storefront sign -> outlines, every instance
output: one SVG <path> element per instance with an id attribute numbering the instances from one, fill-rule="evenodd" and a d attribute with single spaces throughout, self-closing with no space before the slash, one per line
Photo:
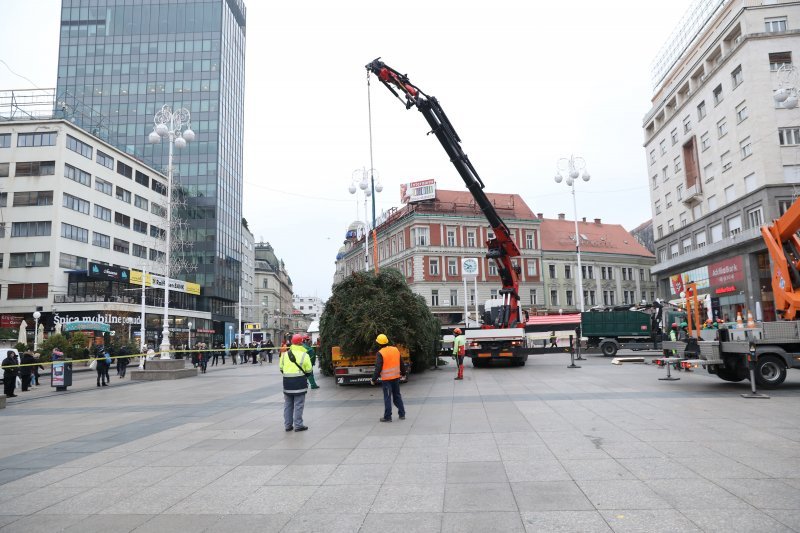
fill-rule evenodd
<path id="1" fill-rule="evenodd" d="M 111 330 L 109 324 L 91 321 L 76 321 L 65 324 L 63 328 L 65 332 L 84 331 L 95 331 L 110 332 Z"/>
<path id="2" fill-rule="evenodd" d="M 245 330 L 258 330 L 262 329 L 262 324 L 260 323 L 245 323 L 244 326 Z"/>
<path id="3" fill-rule="evenodd" d="M 215 333 L 215 330 L 211 329 L 204 329 L 198 328 L 195 330 L 197 334 L 198 333 L 211 334 Z"/>
<path id="4" fill-rule="evenodd" d="M 126 314 L 118 315 L 108 313 L 101 311 L 87 311 L 80 314 L 60 313 L 54 314 L 53 321 L 54 325 L 59 323 L 63 326 L 67 326 L 73 323 L 89 323 L 114 324 L 122 324 L 127 325 L 127 319 L 132 318 L 131 326 L 136 326 L 141 323 L 141 319 L 140 315 L 130 316 Z"/>
<path id="5" fill-rule="evenodd" d="M 714 287 L 727 285 L 744 279 L 744 271 L 743 258 L 740 256 L 734 258 L 728 259 L 711 264 L 708 268 L 711 286 Z"/>
<path id="6" fill-rule="evenodd" d="M 423 180 L 400 185 L 401 201 L 403 204 L 418 202 L 423 200 L 434 199 L 436 195 L 436 182 L 432 179 L 427 180 Z"/>
<path id="7" fill-rule="evenodd" d="M 0 328 L 7 328 L 18 329 L 24 317 L 20 315 L 0 314 Z"/>
<path id="8" fill-rule="evenodd" d="M 201 288 L 199 284 L 176 279 L 170 279 L 170 290 L 196 295 L 200 295 Z M 145 287 L 164 288 L 164 280 L 163 276 L 148 273 L 145 280 Z M 142 271 L 130 270 L 130 283 L 134 285 L 142 285 Z"/>
<path id="9" fill-rule="evenodd" d="M 726 286 L 715 288 L 714 293 L 718 295 L 721 294 L 733 293 L 738 291 L 737 287 L 732 285 L 728 286 Z"/>
<path id="10" fill-rule="evenodd" d="M 119 281 L 128 282 L 130 275 L 129 270 L 110 266 L 92 262 L 90 262 L 88 268 L 88 276 L 91 277 L 115 281 Z"/>

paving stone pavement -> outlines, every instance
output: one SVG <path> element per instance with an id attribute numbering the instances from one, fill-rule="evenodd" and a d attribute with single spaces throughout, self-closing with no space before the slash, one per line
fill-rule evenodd
<path id="1" fill-rule="evenodd" d="M 790 372 L 786 383 L 766 401 L 740 398 L 750 385 L 723 382 L 702 372 L 679 373 L 680 382 L 657 381 L 665 371 L 642 363 L 612 366 L 609 359 L 591 356 L 574 370 L 563 355 L 534 356 L 523 368 L 466 369 L 464 381 L 454 381 L 454 366 L 413 376 L 402 388 L 408 419 L 381 424 L 382 398 L 380 388 L 335 386 L 331 378 L 319 378 L 321 389 L 309 392 L 304 415 L 310 431 L 298 433 L 283 431 L 281 381 L 276 364 L 211 367 L 206 375 L 170 382 L 116 382 L 99 390 L 89 382 L 92 376 L 78 376 L 72 393 L 56 393 L 45 386 L 10 400 L 0 418 L 0 532 L 178 532 L 182 531 L 271 532 L 488 532 L 657 532 L 661 531 L 758 532 L 800 531 L 800 372 Z"/>

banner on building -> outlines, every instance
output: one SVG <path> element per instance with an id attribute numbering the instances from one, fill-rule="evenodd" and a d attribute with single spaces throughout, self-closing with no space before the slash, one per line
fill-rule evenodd
<path id="1" fill-rule="evenodd" d="M 196 295 L 200 295 L 201 286 L 198 284 L 175 279 L 170 279 L 170 290 Z M 164 277 L 157 275 L 148 273 L 145 280 L 145 287 L 164 288 Z M 142 285 L 142 271 L 130 270 L 130 283 L 136 285 Z"/>
<path id="2" fill-rule="evenodd" d="M 244 329 L 247 330 L 261 330 L 262 328 L 262 324 L 260 323 L 245 323 L 244 325 Z"/>
<path id="3" fill-rule="evenodd" d="M 88 276 L 90 277 L 116 281 L 129 282 L 130 272 L 129 270 L 93 262 L 89 262 L 88 267 Z"/>
<path id="4" fill-rule="evenodd" d="M 417 202 L 425 200 L 434 199 L 436 195 L 436 183 L 434 179 L 425 180 L 417 181 L 400 185 L 400 190 L 401 202 L 405 204 Z"/>

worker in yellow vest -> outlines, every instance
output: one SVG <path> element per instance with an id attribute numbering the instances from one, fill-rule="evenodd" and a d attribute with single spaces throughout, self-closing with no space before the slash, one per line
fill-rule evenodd
<path id="1" fill-rule="evenodd" d="M 374 372 L 370 381 L 374 385 L 379 376 L 382 383 L 385 407 L 384 415 L 379 421 L 384 422 L 392 422 L 392 402 L 397 407 L 400 420 L 405 420 L 405 410 L 400 390 L 400 378 L 406 374 L 406 370 L 402 361 L 399 350 L 394 346 L 389 345 L 388 337 L 384 334 L 379 334 L 376 339 L 377 344 L 382 347 L 377 352 Z"/>
<path id="2" fill-rule="evenodd" d="M 453 332 L 454 333 L 453 350 L 453 356 L 457 362 L 458 373 L 454 380 L 463 380 L 463 375 L 466 341 L 461 329 L 456 327 Z"/>
<path id="3" fill-rule="evenodd" d="M 300 432 L 308 429 L 303 422 L 303 413 L 308 384 L 307 377 L 312 371 L 312 365 L 306 349 L 302 346 L 303 336 L 299 334 L 295 334 L 287 351 L 281 353 L 279 361 L 279 369 L 283 376 L 284 408 L 284 424 L 286 432 L 293 431 Z"/>

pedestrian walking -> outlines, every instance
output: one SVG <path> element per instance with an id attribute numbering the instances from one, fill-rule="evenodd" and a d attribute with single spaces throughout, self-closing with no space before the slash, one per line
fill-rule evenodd
<path id="1" fill-rule="evenodd" d="M 206 373 L 207 369 L 208 361 L 208 356 L 205 350 L 205 343 L 200 343 L 195 347 L 199 350 L 196 353 L 197 357 L 198 365 L 201 370 L 201 373 Z"/>
<path id="2" fill-rule="evenodd" d="M 107 386 L 109 380 L 107 379 L 108 371 L 108 363 L 106 358 L 108 355 L 104 345 L 100 344 L 95 348 L 95 362 L 96 366 L 95 368 L 97 375 L 97 387 Z"/>
<path id="3" fill-rule="evenodd" d="M 309 428 L 303 424 L 303 413 L 306 395 L 308 389 L 307 376 L 312 370 L 310 359 L 306 350 L 302 345 L 303 339 L 301 334 L 295 334 L 292 338 L 292 344 L 286 351 L 281 353 L 279 361 L 279 369 L 283 376 L 284 406 L 284 425 L 286 431 L 304 431 Z"/>
<path id="4" fill-rule="evenodd" d="M 310 336 L 306 334 L 303 337 L 303 346 L 306 350 L 309 356 L 311 362 L 311 366 L 312 370 L 307 376 L 308 382 L 311 389 L 316 389 L 320 388 L 317 384 L 314 377 L 313 368 L 316 362 L 316 350 L 311 344 L 310 340 Z"/>
<path id="5" fill-rule="evenodd" d="M 35 364 L 35 360 L 31 351 L 27 351 L 23 353 L 21 360 L 21 365 L 19 373 L 21 380 L 21 390 L 24 392 L 29 390 L 33 371 L 33 365 Z"/>
<path id="6" fill-rule="evenodd" d="M 455 328 L 453 332 L 455 336 L 453 343 L 453 357 L 457 362 L 458 375 L 453 379 L 458 380 L 463 380 L 463 376 L 466 340 L 460 328 Z"/>
<path id="7" fill-rule="evenodd" d="M 555 331 L 552 331 L 549 339 L 550 343 L 550 348 L 557 348 L 557 337 Z"/>
<path id="8" fill-rule="evenodd" d="M 230 354 L 233 366 L 238 364 L 237 359 L 238 361 L 238 346 L 236 342 L 235 341 L 230 344 Z"/>
<path id="9" fill-rule="evenodd" d="M 121 348 L 119 352 L 119 356 L 116 361 L 117 373 L 120 379 L 124 379 L 126 375 L 127 367 L 130 362 L 130 348 L 126 345 Z"/>
<path id="10" fill-rule="evenodd" d="M 406 374 L 406 370 L 402 361 L 399 350 L 394 346 L 390 345 L 388 337 L 384 334 L 379 334 L 376 339 L 377 344 L 382 347 L 377 351 L 374 373 L 370 382 L 374 385 L 379 376 L 382 383 L 384 399 L 384 415 L 379 421 L 384 422 L 392 422 L 392 402 L 397 407 L 400 420 L 404 420 L 406 414 L 400 390 L 400 378 Z"/>
<path id="11" fill-rule="evenodd" d="M 8 350 L 6 356 L 0 364 L 2 366 L 3 372 L 4 393 L 6 397 L 10 398 L 18 396 L 14 393 L 16 385 L 16 381 L 18 370 L 16 357 L 16 353 L 12 350 Z"/>
<path id="12" fill-rule="evenodd" d="M 266 341 L 266 345 L 265 345 L 267 353 L 268 362 L 270 365 L 273 361 L 274 347 L 274 345 L 272 341 L 271 338 Z"/>
<path id="13" fill-rule="evenodd" d="M 256 364 L 258 363 L 260 349 L 259 348 L 259 344 L 254 342 L 255 343 L 251 343 L 251 351 L 250 355 L 251 359 L 251 364 L 255 365 Z"/>

